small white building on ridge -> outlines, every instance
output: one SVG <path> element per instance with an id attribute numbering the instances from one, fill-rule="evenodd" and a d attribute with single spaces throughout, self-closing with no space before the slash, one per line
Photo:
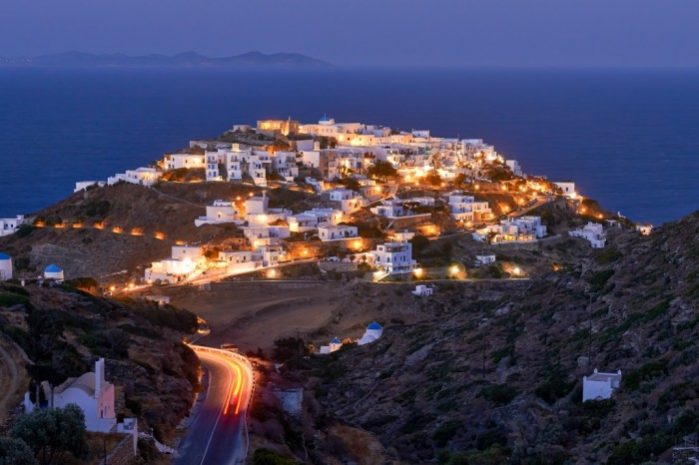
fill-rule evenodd
<path id="1" fill-rule="evenodd" d="M 589 222 L 582 228 L 574 230 L 569 232 L 569 236 L 582 238 L 588 241 L 592 248 L 603 248 L 606 244 L 606 235 L 603 228 L 603 225 L 598 223 Z"/>
<path id="2" fill-rule="evenodd" d="M 595 368 L 592 375 L 583 377 L 583 402 L 590 400 L 602 400 L 611 398 L 614 390 L 618 389 L 620 386 L 622 375 L 621 369 L 614 373 L 606 373 L 600 372 Z"/>
<path id="3" fill-rule="evenodd" d="M 61 283 L 64 279 L 64 273 L 63 269 L 59 266 L 55 264 L 50 264 L 44 269 L 43 278 L 49 280 L 53 280 Z"/>

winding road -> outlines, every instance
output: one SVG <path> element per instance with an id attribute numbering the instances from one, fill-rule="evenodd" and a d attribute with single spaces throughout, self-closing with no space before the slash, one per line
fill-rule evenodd
<path id="1" fill-rule="evenodd" d="M 253 385 L 253 375 L 251 366 L 244 357 L 224 350 L 192 345 L 191 348 L 195 351 L 206 370 L 205 391 L 187 432 L 180 445 L 174 464 L 179 465 L 233 465 L 245 462 L 248 443 L 246 421 L 247 409 Z"/>

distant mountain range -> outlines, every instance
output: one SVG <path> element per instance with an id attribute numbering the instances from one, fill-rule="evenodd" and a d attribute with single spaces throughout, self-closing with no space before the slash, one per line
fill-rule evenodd
<path id="1" fill-rule="evenodd" d="M 258 52 L 250 52 L 238 55 L 214 58 L 205 56 L 195 52 L 188 52 L 172 55 L 153 54 L 140 56 L 131 56 L 123 54 L 96 54 L 77 52 L 66 52 L 66 53 L 42 55 L 34 57 L 20 57 L 14 58 L 0 57 L 0 66 L 70 67 L 84 67 L 89 68 L 98 67 L 121 68 L 154 68 L 158 67 L 177 68 L 322 68 L 333 66 L 322 60 L 295 53 L 280 53 L 266 54 Z"/>

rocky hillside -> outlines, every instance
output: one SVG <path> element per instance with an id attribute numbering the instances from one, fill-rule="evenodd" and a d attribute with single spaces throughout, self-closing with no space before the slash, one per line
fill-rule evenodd
<path id="1" fill-rule="evenodd" d="M 74 194 L 52 206 L 32 214 L 33 225 L 24 226 L 17 234 L 0 238 L 0 250 L 13 255 L 15 266 L 22 276 L 35 277 L 50 263 L 58 263 L 65 271 L 68 278 L 91 276 L 103 283 L 108 282 L 112 274 L 125 272 L 139 277 L 143 277 L 143 268 L 153 261 L 169 257 L 171 246 L 179 241 L 193 244 L 212 243 L 237 235 L 235 225 L 208 225 L 198 228 L 193 224 L 196 218 L 205 214 L 205 206 L 217 199 L 233 200 L 257 191 L 255 187 L 220 183 L 181 184 L 175 183 L 163 183 L 151 189 L 131 184 L 121 183 L 116 185 Z M 290 202 L 303 201 L 304 194 L 296 192 L 271 190 L 270 203 L 274 206 L 288 206 Z"/>
<path id="2" fill-rule="evenodd" d="M 629 464 L 668 462 L 672 447 L 685 436 L 699 432 L 699 360 L 699 213 L 657 229 L 649 238 L 630 231 L 618 231 L 604 250 L 580 252 L 579 241 L 565 238 L 542 245 L 538 253 L 565 256 L 568 249 L 576 251 L 556 269 L 529 281 L 484 283 L 440 283 L 434 297 L 423 300 L 410 296 L 407 284 L 359 289 L 351 305 L 360 305 L 387 323 L 383 339 L 365 347 L 346 347 L 335 354 L 289 365 L 286 375 L 289 380 L 303 380 L 306 388 L 305 439 L 302 450 L 286 444 L 298 457 L 322 464 L 324 454 L 352 458 L 352 444 L 331 436 L 332 425 L 349 425 L 376 436 L 385 448 L 386 460 L 405 463 L 485 464 L 543 464 L 588 463 Z M 603 371 L 623 370 L 623 384 L 610 401 L 581 402 L 582 377 L 596 367 Z M 388 306 L 386 294 L 394 294 Z"/>
<path id="3" fill-rule="evenodd" d="M 146 431 L 152 427 L 156 435 L 166 441 L 179 421 L 188 413 L 198 381 L 199 362 L 195 354 L 181 342 L 183 335 L 196 331 L 197 317 L 187 311 L 140 301 L 113 301 L 93 296 L 68 284 L 58 287 L 42 287 L 34 285 L 23 287 L 5 283 L 0 285 L 0 331 L 22 348 L 31 362 L 27 365 L 32 387 L 37 381 L 48 380 L 55 385 L 92 369 L 96 357 L 106 357 L 106 378 L 117 387 L 117 414 L 139 417 L 139 427 Z"/>

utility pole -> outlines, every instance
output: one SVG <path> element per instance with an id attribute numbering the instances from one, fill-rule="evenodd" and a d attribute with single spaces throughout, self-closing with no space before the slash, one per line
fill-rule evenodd
<path id="1" fill-rule="evenodd" d="M 589 325 L 588 329 L 588 364 L 591 364 L 592 360 L 592 297 L 591 288 L 588 288 L 588 295 L 589 297 L 588 310 Z"/>

